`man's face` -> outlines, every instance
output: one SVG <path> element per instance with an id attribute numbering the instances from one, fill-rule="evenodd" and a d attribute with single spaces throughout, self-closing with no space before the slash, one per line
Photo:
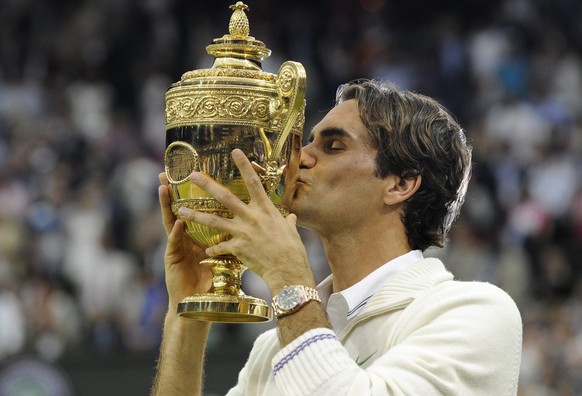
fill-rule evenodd
<path id="1" fill-rule="evenodd" d="M 344 229 L 351 230 L 373 220 L 383 208 L 382 196 L 385 185 L 382 180 L 375 176 L 376 163 L 375 165 L 376 150 L 371 148 L 366 128 L 359 117 L 355 100 L 350 100 L 341 103 L 332 109 L 313 129 L 309 144 L 302 149 L 298 184 L 291 209 L 298 217 L 299 224 L 314 229 L 322 235 L 339 232 Z"/>

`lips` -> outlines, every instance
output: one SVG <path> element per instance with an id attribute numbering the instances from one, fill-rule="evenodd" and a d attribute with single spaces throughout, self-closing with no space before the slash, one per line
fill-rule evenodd
<path id="1" fill-rule="evenodd" d="M 296 183 L 299 184 L 308 184 L 304 177 L 301 175 L 300 174 L 297 178 Z"/>
<path id="2" fill-rule="evenodd" d="M 294 198 L 297 198 L 297 194 L 299 193 L 299 190 L 303 190 L 304 188 L 307 184 L 303 179 L 299 178 L 296 181 L 294 192 Z"/>
<path id="3" fill-rule="evenodd" d="M 309 183 L 307 183 L 302 179 L 297 179 L 296 184 L 297 187 L 301 187 L 306 185 Z"/>

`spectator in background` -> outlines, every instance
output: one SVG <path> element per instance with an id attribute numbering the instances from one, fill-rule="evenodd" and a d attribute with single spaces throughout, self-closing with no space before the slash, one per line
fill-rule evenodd
<path id="1" fill-rule="evenodd" d="M 16 294 L 6 286 L 0 284 L 0 323 L 3 323 L 0 327 L 0 361 L 7 357 L 15 354 L 19 352 L 23 349 L 25 341 L 25 322 L 23 314 L 22 306 Z"/>

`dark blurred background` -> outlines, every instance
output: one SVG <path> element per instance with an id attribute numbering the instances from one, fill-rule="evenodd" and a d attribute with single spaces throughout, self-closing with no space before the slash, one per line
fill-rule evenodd
<path id="1" fill-rule="evenodd" d="M 205 53 L 205 46 L 227 32 L 231 1 L 157 0 L 1 0 L 0 5 L 0 395 L 145 395 L 151 387 L 166 302 L 162 258 L 165 241 L 157 204 L 157 174 L 163 170 L 165 89 L 187 70 L 210 67 L 213 59 Z M 437 1 L 424 0 L 248 1 L 251 35 L 264 42 L 274 53 L 262 66 L 274 73 L 285 59 L 303 62 L 308 74 L 307 132 L 333 104 L 337 84 L 361 77 L 389 79 L 402 87 L 436 97 L 458 117 L 474 147 L 474 172 L 463 214 L 452 231 L 447 248 L 426 254 L 440 256 L 460 279 L 481 279 L 501 286 L 516 299 L 524 320 L 524 346 L 519 395 L 582 395 L 582 177 L 582 2 L 577 0 Z M 213 330 L 208 353 L 207 395 L 221 395 L 235 382 L 255 335 L 270 325 L 216 325 Z M 317 239 L 310 231 L 302 231 L 319 280 L 329 273 Z M 245 280 L 247 291 L 269 298 L 263 284 L 250 273 Z"/>

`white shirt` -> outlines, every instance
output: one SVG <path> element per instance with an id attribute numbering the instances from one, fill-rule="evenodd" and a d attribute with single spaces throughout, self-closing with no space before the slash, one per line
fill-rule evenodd
<path id="1" fill-rule="evenodd" d="M 381 287 L 388 279 L 417 262 L 423 259 L 423 255 L 421 250 L 413 250 L 384 264 L 350 287 L 339 292 L 332 293 L 332 287 L 333 275 L 328 277 L 317 286 L 318 291 L 329 320 L 335 333 L 339 334 L 352 319 L 359 313 L 369 300 Z"/>

